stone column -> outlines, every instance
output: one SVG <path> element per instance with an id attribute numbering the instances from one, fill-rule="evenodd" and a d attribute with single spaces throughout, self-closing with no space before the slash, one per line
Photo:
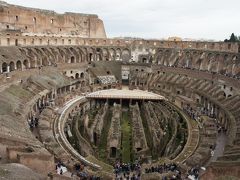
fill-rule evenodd
<path id="1" fill-rule="evenodd" d="M 11 72 L 10 71 L 10 67 L 11 66 L 7 65 L 7 73 Z"/>

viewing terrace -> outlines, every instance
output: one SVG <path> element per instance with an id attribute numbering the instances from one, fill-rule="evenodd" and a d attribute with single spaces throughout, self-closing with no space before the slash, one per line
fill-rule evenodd
<path id="1" fill-rule="evenodd" d="M 141 90 L 136 90 L 120 89 L 122 90 L 114 89 L 106 89 L 108 90 L 103 90 L 91 93 L 85 96 L 88 98 L 101 99 L 126 99 L 143 100 L 166 100 L 166 98 L 160 95 L 154 93 Z"/>

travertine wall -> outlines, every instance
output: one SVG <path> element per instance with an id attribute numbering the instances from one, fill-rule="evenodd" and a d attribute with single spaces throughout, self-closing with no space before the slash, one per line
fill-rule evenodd
<path id="1" fill-rule="evenodd" d="M 106 38 L 105 30 L 104 28 L 103 21 L 99 19 L 97 15 L 87 14 L 73 13 L 69 13 L 59 14 L 53 11 L 30 8 L 7 4 L 7 3 L 0 1 L 0 30 L 19 30 L 24 33 L 31 34 L 42 34 L 75 35 L 81 37 L 102 38 Z"/>

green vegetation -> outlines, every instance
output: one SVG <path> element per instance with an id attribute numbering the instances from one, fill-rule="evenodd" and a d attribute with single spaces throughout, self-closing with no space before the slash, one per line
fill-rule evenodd
<path id="1" fill-rule="evenodd" d="M 144 129 L 145 136 L 146 138 L 147 144 L 151 152 L 152 156 L 154 156 L 153 151 L 153 146 L 152 135 L 151 135 L 149 127 L 147 121 L 146 115 L 144 113 L 146 112 L 143 110 L 143 106 L 140 111 L 140 114 L 141 116 Z M 149 153 L 150 155 L 150 152 Z"/>
<path id="2" fill-rule="evenodd" d="M 6 179 L 2 177 L 5 177 L 7 176 L 11 173 L 6 169 L 0 168 L 0 177 L 1 177 L 4 179 Z"/>
<path id="3" fill-rule="evenodd" d="M 132 151 L 131 144 L 132 143 L 131 140 L 131 128 L 129 120 L 129 115 L 128 111 L 123 111 L 122 114 L 121 126 L 122 138 L 122 161 L 126 163 L 131 162 L 132 158 L 131 151 Z"/>
<path id="4" fill-rule="evenodd" d="M 89 120 L 88 124 L 88 128 L 90 128 L 94 121 L 95 117 L 97 114 L 99 110 L 99 108 L 93 108 L 95 109 L 90 109 L 90 111 L 88 113 Z"/>
<path id="5" fill-rule="evenodd" d="M 225 39 L 224 42 L 240 42 L 240 36 L 237 37 L 233 32 L 230 37 L 230 39 Z"/>
<path id="6" fill-rule="evenodd" d="M 75 128 L 71 129 L 72 135 L 73 135 L 72 137 L 68 137 L 67 135 L 67 137 L 69 141 L 74 148 L 75 149 L 80 153 L 80 146 L 76 133 L 77 132 L 73 129 Z M 73 122 L 72 127 L 75 127 L 76 123 L 77 123 L 79 122 L 81 118 L 78 116 L 74 116 L 73 118 Z"/>
<path id="7" fill-rule="evenodd" d="M 110 128 L 111 122 L 112 112 L 113 111 L 109 109 L 106 113 L 106 114 L 104 118 L 104 122 L 102 132 L 100 138 L 100 143 L 98 145 L 98 155 L 99 159 L 105 162 L 107 162 L 107 157 L 108 155 L 106 150 L 107 144 L 108 132 Z"/>

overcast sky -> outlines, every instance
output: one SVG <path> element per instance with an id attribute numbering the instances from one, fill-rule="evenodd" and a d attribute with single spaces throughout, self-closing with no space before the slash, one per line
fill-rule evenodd
<path id="1" fill-rule="evenodd" d="M 197 39 L 201 38 L 208 39 L 223 40 L 229 37 L 232 32 L 240 36 L 240 0 L 4 0 L 8 3 L 31 7 L 53 10 L 59 13 L 68 12 L 75 12 L 96 14 L 104 21 L 106 33 L 108 37 L 113 37 L 126 36 L 148 38 L 158 38 L 156 39 L 166 38 L 170 36 L 178 36 L 184 38 L 192 38 Z"/>

